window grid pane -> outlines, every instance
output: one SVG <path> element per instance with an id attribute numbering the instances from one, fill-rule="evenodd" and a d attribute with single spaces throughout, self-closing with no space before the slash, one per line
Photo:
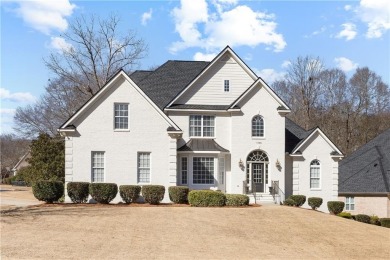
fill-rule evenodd
<path id="1" fill-rule="evenodd" d="M 205 137 L 214 137 L 215 122 L 215 118 L 216 117 L 212 116 L 191 115 L 190 118 L 190 126 L 189 124 L 190 132 L 190 137 L 196 137 L 194 136 Z"/>
<path id="2" fill-rule="evenodd" d="M 187 157 L 182 157 L 181 162 L 181 184 L 185 184 L 186 185 L 188 181 L 188 164 Z"/>
<path id="3" fill-rule="evenodd" d="M 128 129 L 128 104 L 115 104 L 115 129 Z"/>
<path id="4" fill-rule="evenodd" d="M 104 182 L 104 152 L 92 152 L 92 182 Z"/>
<path id="5" fill-rule="evenodd" d="M 138 182 L 142 182 L 149 183 L 150 181 L 150 153 L 138 153 Z"/>
<path id="6" fill-rule="evenodd" d="M 193 160 L 193 183 L 196 184 L 214 184 L 214 158 L 212 157 L 194 157 Z"/>
<path id="7" fill-rule="evenodd" d="M 255 116 L 252 120 L 252 136 L 257 137 L 264 137 L 264 121 L 262 117 L 260 116 Z"/>
<path id="8" fill-rule="evenodd" d="M 346 201 L 345 205 L 346 203 L 345 207 L 346 205 L 346 210 L 354 210 L 354 197 L 346 197 Z"/>

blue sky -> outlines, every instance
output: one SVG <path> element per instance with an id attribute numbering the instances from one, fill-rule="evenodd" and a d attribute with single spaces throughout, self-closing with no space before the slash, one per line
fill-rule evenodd
<path id="1" fill-rule="evenodd" d="M 80 15 L 96 14 L 104 18 L 113 12 L 121 17 L 121 30 L 133 29 L 149 46 L 148 56 L 140 62 L 138 69 L 147 69 L 161 64 L 170 59 L 181 60 L 210 60 L 227 45 L 231 46 L 234 50 L 255 72 L 269 83 L 283 77 L 289 61 L 301 56 L 309 55 L 321 58 L 327 67 L 336 67 L 343 70 L 350 76 L 357 67 L 367 66 L 381 76 L 388 85 L 390 78 L 390 0 L 334 1 L 249 1 L 227 0 L 135 1 L 115 1 L 23 0 L 1 0 L 1 83 L 0 87 L 1 109 L 1 133 L 12 133 L 13 117 L 16 107 L 35 103 L 43 92 L 49 78 L 53 77 L 43 64 L 43 59 L 66 44 L 60 36 L 67 28 L 72 19 Z"/>

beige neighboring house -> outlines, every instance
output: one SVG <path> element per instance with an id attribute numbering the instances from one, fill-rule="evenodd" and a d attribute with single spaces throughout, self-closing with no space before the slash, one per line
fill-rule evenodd
<path id="1" fill-rule="evenodd" d="M 29 163 L 27 159 L 31 158 L 31 155 L 29 150 L 26 154 L 25 153 L 13 168 L 12 167 L 11 173 L 12 171 L 12 176 L 15 176 L 19 170 L 25 167 L 29 166 Z"/>
<path id="2" fill-rule="evenodd" d="M 362 146 L 339 163 L 339 200 L 345 201 L 345 211 L 355 214 L 359 214 L 376 215 L 380 217 L 390 217 L 390 127 L 368 143 Z"/>

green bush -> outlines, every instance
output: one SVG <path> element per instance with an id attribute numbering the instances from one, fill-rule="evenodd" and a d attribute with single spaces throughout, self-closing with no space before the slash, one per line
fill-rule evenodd
<path id="1" fill-rule="evenodd" d="M 67 185 L 67 192 L 69 197 L 73 203 L 83 203 L 87 202 L 89 194 L 89 187 L 90 183 L 86 182 L 69 182 Z"/>
<path id="2" fill-rule="evenodd" d="M 194 190 L 189 192 L 188 199 L 189 203 L 191 206 L 200 207 L 220 207 L 225 205 L 226 201 L 226 196 L 221 192 L 209 190 Z"/>
<path id="3" fill-rule="evenodd" d="M 289 198 L 287 199 L 283 202 L 283 205 L 290 206 L 295 206 L 295 201 Z"/>
<path id="4" fill-rule="evenodd" d="M 119 192 L 122 199 L 126 204 L 128 204 L 136 202 L 140 195 L 141 190 L 141 186 L 137 185 L 121 185 L 119 188 Z"/>
<path id="5" fill-rule="evenodd" d="M 165 187 L 161 185 L 145 185 L 143 186 L 142 187 L 142 195 L 147 203 L 155 205 L 159 204 L 163 199 L 164 197 L 165 191 Z"/>
<path id="6" fill-rule="evenodd" d="M 337 215 L 337 216 L 348 219 L 353 219 L 353 217 L 351 213 L 347 212 L 342 212 L 338 214 Z"/>
<path id="7" fill-rule="evenodd" d="M 369 224 L 370 222 L 370 216 L 369 216 L 365 214 L 357 214 L 355 217 L 355 219 L 356 221 L 365 223 Z"/>
<path id="8" fill-rule="evenodd" d="M 340 201 L 328 201 L 327 206 L 330 213 L 336 215 L 342 212 L 344 208 L 345 203 Z"/>
<path id="9" fill-rule="evenodd" d="M 373 216 L 370 216 L 370 224 L 376 225 L 380 226 L 381 225 L 379 217 L 375 215 L 371 215 Z"/>
<path id="10" fill-rule="evenodd" d="M 249 205 L 249 198 L 247 195 L 239 194 L 225 194 L 226 198 L 226 206 L 245 206 Z"/>
<path id="11" fill-rule="evenodd" d="M 58 181 L 52 181 L 42 180 L 34 183 L 32 187 L 33 193 L 35 197 L 36 198 L 41 201 L 45 201 L 47 203 L 52 203 L 57 201 L 63 196 L 64 192 L 64 186 L 62 182 Z"/>
<path id="12" fill-rule="evenodd" d="M 89 193 L 94 200 L 99 203 L 105 204 L 109 204 L 116 196 L 118 192 L 118 188 L 117 184 L 113 183 L 91 183 L 89 186 Z"/>
<path id="13" fill-rule="evenodd" d="M 385 227 L 390 228 L 390 218 L 380 218 L 380 220 L 381 226 Z"/>
<path id="14" fill-rule="evenodd" d="M 308 205 L 314 210 L 315 210 L 321 206 L 323 202 L 323 199 L 319 197 L 309 197 L 308 200 Z"/>
<path id="15" fill-rule="evenodd" d="M 188 198 L 189 188 L 185 186 L 172 186 L 168 188 L 169 197 L 172 202 L 179 204 L 187 204 L 188 202 Z"/>
<path id="16" fill-rule="evenodd" d="M 10 185 L 11 185 L 11 177 L 7 177 L 9 178 L 3 178 L 2 182 L 5 184 Z"/>
<path id="17" fill-rule="evenodd" d="M 294 206 L 300 207 L 301 206 L 306 202 L 306 196 L 304 195 L 292 195 L 288 198 L 291 199 L 294 201 Z"/>

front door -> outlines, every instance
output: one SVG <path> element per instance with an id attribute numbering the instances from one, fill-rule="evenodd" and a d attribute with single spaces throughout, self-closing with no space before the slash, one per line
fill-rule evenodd
<path id="1" fill-rule="evenodd" d="M 252 173 L 253 187 L 253 191 L 258 192 L 264 192 L 264 164 L 262 163 L 252 163 Z"/>

